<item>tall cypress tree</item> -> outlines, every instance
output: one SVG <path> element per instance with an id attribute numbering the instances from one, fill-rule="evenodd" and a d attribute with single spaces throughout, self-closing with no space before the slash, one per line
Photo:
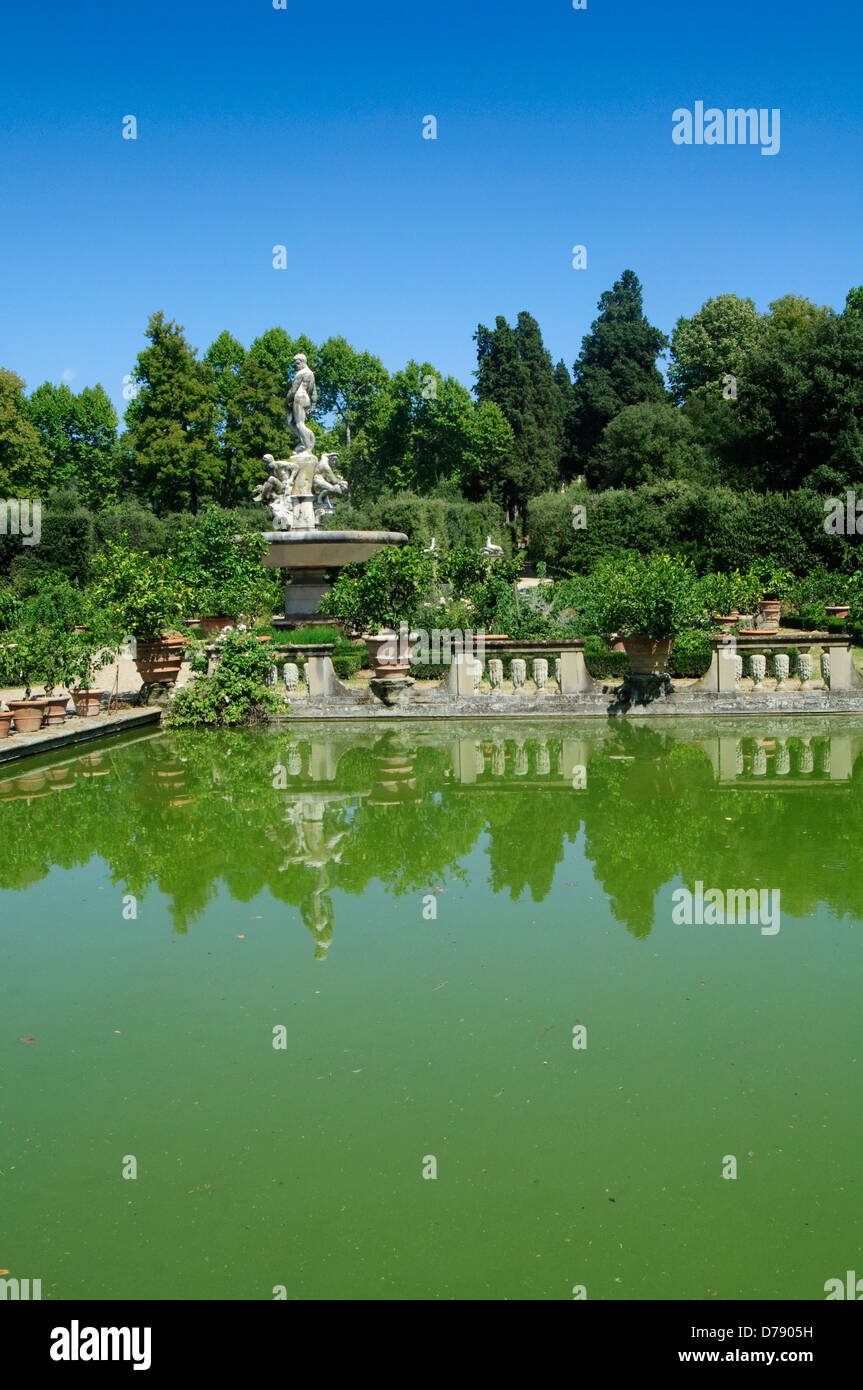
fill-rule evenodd
<path id="1" fill-rule="evenodd" d="M 558 480 L 564 448 L 564 403 L 555 375 L 550 354 L 544 347 L 538 322 L 527 312 L 522 310 L 517 317 L 516 336 L 521 358 L 527 368 L 531 384 L 531 407 L 539 440 L 539 455 L 536 461 L 537 471 L 542 481 L 542 491 L 551 486 Z"/>
<path id="2" fill-rule="evenodd" d="M 577 471 L 577 463 L 572 446 L 573 428 L 572 420 L 574 408 L 574 389 L 569 370 L 564 361 L 560 360 L 554 368 L 554 378 L 560 394 L 563 422 L 563 445 L 560 466 L 561 475 L 566 479 L 571 479 Z"/>
<path id="3" fill-rule="evenodd" d="M 543 350 L 538 328 L 528 314 L 522 335 L 512 328 L 503 316 L 497 316 L 493 331 L 480 323 L 476 333 L 478 364 L 476 390 L 478 401 L 495 403 L 512 429 L 515 442 L 513 454 L 500 479 L 500 488 L 506 508 L 523 507 L 529 497 L 552 486 L 557 474 L 559 454 L 556 458 L 548 436 L 544 436 L 540 424 L 541 405 L 537 406 L 537 394 L 544 398 L 552 372 L 548 359 L 548 378 L 544 374 Z M 521 347 L 527 340 L 528 360 L 522 355 Z"/>
<path id="4" fill-rule="evenodd" d="M 590 477 L 590 465 L 604 427 L 626 406 L 666 398 L 664 382 L 656 364 L 657 355 L 668 346 L 668 340 L 662 332 L 650 325 L 643 312 L 641 284 L 633 271 L 625 270 L 612 289 L 604 292 L 598 302 L 599 315 L 582 341 L 581 354 L 575 366 L 572 448 L 579 465 Z"/>

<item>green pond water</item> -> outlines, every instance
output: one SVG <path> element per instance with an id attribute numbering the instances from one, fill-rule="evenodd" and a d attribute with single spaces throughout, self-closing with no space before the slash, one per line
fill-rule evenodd
<path id="1" fill-rule="evenodd" d="M 42 1282 L 42 1298 L 271 1299 L 280 1285 L 289 1299 L 570 1299 L 579 1284 L 591 1299 L 823 1299 L 826 1280 L 863 1268 L 860 1146 L 863 954 L 863 720 L 772 720 L 383 725 L 295 725 L 259 732 L 142 736 L 79 755 L 0 770 L 0 1270 Z M 757 923 L 676 924 L 673 892 L 708 888 L 781 891 L 780 930 L 767 935 Z"/>

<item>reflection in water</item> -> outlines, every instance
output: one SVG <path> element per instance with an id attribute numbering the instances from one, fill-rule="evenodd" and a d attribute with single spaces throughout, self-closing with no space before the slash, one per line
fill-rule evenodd
<path id="1" fill-rule="evenodd" d="M 740 884 L 760 883 L 766 863 L 786 912 L 803 917 L 824 901 L 838 914 L 863 917 L 860 882 L 853 871 L 863 848 L 860 778 L 855 772 L 863 745 L 863 720 L 729 721 L 718 728 L 693 721 L 458 724 L 408 724 L 385 728 L 334 724 L 262 731 L 149 736 L 77 757 L 0 774 L 0 888 L 20 889 L 40 880 L 55 864 L 70 869 L 100 855 L 118 887 L 141 898 L 154 888 L 167 896 L 177 931 L 186 931 L 220 890 L 245 904 L 264 891 L 295 912 L 312 934 L 316 959 L 325 960 L 333 937 L 338 893 L 358 897 L 376 879 L 392 894 L 421 893 L 450 875 L 465 875 L 463 861 L 473 850 L 486 856 L 491 891 L 541 902 L 554 893 L 557 866 L 583 853 L 616 918 L 637 936 L 646 936 L 654 922 L 656 894 L 666 883 L 725 882 L 731 865 Z"/>

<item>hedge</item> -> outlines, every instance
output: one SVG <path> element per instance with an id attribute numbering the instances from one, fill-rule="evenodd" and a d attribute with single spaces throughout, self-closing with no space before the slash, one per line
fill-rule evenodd
<path id="1" fill-rule="evenodd" d="M 591 493 L 580 487 L 540 495 L 529 501 L 527 513 L 528 555 L 533 562 L 545 561 L 550 574 L 556 577 L 590 572 L 601 558 L 629 548 L 647 554 L 659 549 L 691 558 L 700 572 L 744 570 L 766 557 L 800 575 L 819 569 L 849 572 L 862 563 L 861 537 L 827 534 L 824 529 L 825 499 L 803 489 L 789 494 L 744 492 L 677 481 L 635 488 Z M 584 528 L 572 526 L 581 516 L 572 514 L 575 506 L 584 507 Z"/>
<path id="2" fill-rule="evenodd" d="M 324 529 L 355 530 L 389 530 L 405 533 L 410 543 L 426 548 L 434 536 L 437 551 L 457 547 L 481 549 L 489 535 L 496 544 L 500 544 L 507 556 L 512 555 L 512 538 L 501 509 L 492 501 L 474 502 L 419 496 L 410 492 L 399 492 L 390 497 L 379 498 L 360 507 L 340 503 L 334 515 L 326 520 Z"/>

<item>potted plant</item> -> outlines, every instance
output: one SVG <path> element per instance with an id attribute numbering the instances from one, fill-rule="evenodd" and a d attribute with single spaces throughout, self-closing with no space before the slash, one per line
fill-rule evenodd
<path id="1" fill-rule="evenodd" d="M 261 615 L 271 616 L 274 597 L 272 572 L 264 567 L 263 560 L 268 551 L 268 543 L 261 534 L 246 526 L 237 535 L 237 527 L 230 514 L 211 506 L 178 532 L 172 547 L 170 561 L 172 569 L 194 594 L 200 630 L 205 635 L 237 627 L 241 618 L 255 618 Z"/>
<path id="2" fill-rule="evenodd" d="M 648 556 L 628 551 L 621 560 L 607 558 L 599 563 L 584 584 L 584 600 L 581 616 L 586 631 L 600 634 L 607 639 L 615 632 L 621 640 L 635 675 L 661 673 L 665 671 L 675 635 L 680 632 L 706 626 L 709 618 L 701 584 L 692 565 L 682 558 L 658 553 Z"/>
<path id="3" fill-rule="evenodd" d="M 41 680 L 44 649 L 41 634 L 23 629 L 4 634 L 2 654 L 0 684 L 11 686 L 22 685 L 25 693 L 22 699 L 7 699 L 7 708 L 13 716 L 15 731 L 22 733 L 38 732 L 43 723 L 47 702 L 44 698 L 32 698 L 32 687 Z"/>
<path id="4" fill-rule="evenodd" d="M 432 561 L 415 547 L 406 546 L 400 549 L 390 548 L 379 551 L 363 565 L 348 565 L 343 569 L 330 592 L 321 600 L 321 610 L 328 615 L 366 629 L 365 641 L 378 679 L 401 676 L 409 669 L 409 653 L 399 649 L 398 634 L 402 624 L 409 624 L 431 591 L 435 579 Z"/>
<path id="5" fill-rule="evenodd" d="M 95 600 L 107 618 L 115 638 L 131 633 L 136 643 L 135 662 L 144 685 L 174 682 L 179 672 L 189 639 L 174 628 L 191 602 L 191 593 L 187 585 L 163 559 L 127 549 L 122 543 L 110 543 L 95 562 L 96 581 L 94 591 Z"/>
<path id="6" fill-rule="evenodd" d="M 53 694 L 58 686 L 68 686 L 70 675 L 70 666 L 74 649 L 74 637 L 66 628 L 55 623 L 52 627 L 39 630 L 30 634 L 30 640 L 35 651 L 34 661 L 45 690 L 45 710 L 44 723 L 46 727 L 61 725 L 66 721 L 69 699 L 69 694 L 59 695 Z"/>
<path id="7" fill-rule="evenodd" d="M 794 577 L 790 570 L 778 565 L 769 557 L 751 566 L 749 573 L 753 579 L 760 582 L 760 595 L 757 600 L 756 607 L 759 628 L 763 630 L 776 630 L 779 626 L 782 602 L 788 597 L 794 585 Z"/>
<path id="8" fill-rule="evenodd" d="M 112 662 L 116 654 L 115 650 L 88 631 L 76 635 L 68 667 L 69 674 L 68 681 L 76 713 L 80 717 L 93 717 L 101 712 L 103 692 L 93 686 L 96 673 Z"/>

